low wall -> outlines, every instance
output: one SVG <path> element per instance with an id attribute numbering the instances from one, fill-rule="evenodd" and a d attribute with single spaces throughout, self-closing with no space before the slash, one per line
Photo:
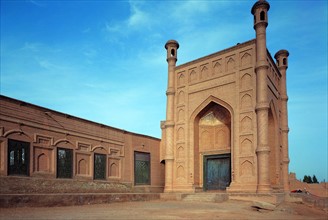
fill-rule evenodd
<path id="1" fill-rule="evenodd" d="M 0 194 L 39 194 L 62 193 L 125 193 L 132 192 L 132 185 L 129 183 L 124 184 L 122 183 L 116 183 L 104 181 L 85 181 L 73 179 L 50 179 L 38 178 L 6 176 L 0 176 Z"/>
<path id="2" fill-rule="evenodd" d="M 155 200 L 160 199 L 160 193 L 102 193 L 78 194 L 80 193 L 72 194 L 66 194 L 14 194 L 2 194 L 0 197 L 0 208 L 19 207 L 42 207 L 65 206 L 83 205 L 98 204 L 118 202 L 139 201 L 144 201 Z"/>

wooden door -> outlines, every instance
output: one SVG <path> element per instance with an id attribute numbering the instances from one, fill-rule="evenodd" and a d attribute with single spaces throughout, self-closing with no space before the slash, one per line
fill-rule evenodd
<path id="1" fill-rule="evenodd" d="M 231 181 L 230 154 L 227 154 L 223 155 L 215 155 L 205 156 L 204 159 L 204 190 L 225 190 L 227 186 L 229 186 Z"/>

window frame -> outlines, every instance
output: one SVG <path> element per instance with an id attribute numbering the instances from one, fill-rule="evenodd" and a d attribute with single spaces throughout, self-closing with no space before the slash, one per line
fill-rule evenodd
<path id="1" fill-rule="evenodd" d="M 56 163 L 57 161 L 56 168 L 56 178 L 65 179 L 72 179 L 73 177 L 73 150 L 71 149 L 58 147 L 57 149 L 56 156 Z M 65 163 L 63 167 L 60 167 L 60 161 L 59 152 L 64 150 L 66 155 L 68 151 L 70 155 L 67 155 L 71 157 L 70 158 L 65 155 L 66 160 L 65 161 L 64 163 L 68 162 L 69 164 L 70 162 L 70 172 L 68 172 L 64 170 L 61 169 L 66 168 L 67 165 Z"/>
<path id="2" fill-rule="evenodd" d="M 107 170 L 107 155 L 105 154 L 94 153 L 94 158 L 93 156 L 94 160 L 94 167 L 93 172 L 94 170 L 93 179 L 96 180 L 106 180 L 107 178 L 106 172 Z M 98 156 L 99 156 L 103 158 L 104 160 L 103 175 L 103 177 L 97 177 L 96 174 L 96 168 L 97 170 L 96 161 L 97 163 L 96 158 Z"/>
<path id="3" fill-rule="evenodd" d="M 146 152 L 134 151 L 134 185 L 138 186 L 139 185 L 151 185 L 151 154 L 148 152 Z M 138 155 L 146 156 L 148 160 L 149 165 L 148 168 L 148 181 L 144 182 L 138 182 L 137 169 L 137 161 L 141 161 L 148 162 L 144 160 L 137 160 Z"/>
<path id="4" fill-rule="evenodd" d="M 30 143 L 25 141 L 16 140 L 12 139 L 8 139 L 7 146 L 7 175 L 10 176 L 29 176 L 30 164 Z M 14 153 L 13 157 L 11 160 L 11 152 L 15 152 Z M 13 159 L 13 165 L 11 165 L 12 160 Z M 15 166 L 15 161 L 16 163 L 19 162 Z M 22 168 L 25 167 L 24 169 Z"/>

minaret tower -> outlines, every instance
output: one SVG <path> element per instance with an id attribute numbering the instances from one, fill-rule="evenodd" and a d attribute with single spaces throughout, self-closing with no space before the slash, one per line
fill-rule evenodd
<path id="1" fill-rule="evenodd" d="M 283 184 L 284 190 L 285 192 L 289 192 L 288 169 L 289 162 L 288 149 L 288 134 L 289 130 L 288 125 L 288 118 L 287 103 L 288 99 L 287 92 L 286 75 L 286 71 L 288 67 L 288 60 L 289 52 L 286 50 L 279 50 L 274 56 L 277 62 L 277 65 L 279 70 L 281 74 L 280 89 L 279 87 L 280 93 L 281 115 L 280 119 L 281 133 L 282 152 L 283 172 L 282 177 L 283 175 Z"/>
<path id="2" fill-rule="evenodd" d="M 167 51 L 168 73 L 168 85 L 166 93 L 167 97 L 166 119 L 165 124 L 166 139 L 165 146 L 165 154 L 164 158 L 165 160 L 165 185 L 164 192 L 172 192 L 173 178 L 173 171 L 174 149 L 174 112 L 175 104 L 174 106 L 175 90 L 175 70 L 177 58 L 177 50 L 179 46 L 178 42 L 174 40 L 170 40 L 164 45 Z"/>
<path id="3" fill-rule="evenodd" d="M 268 11 L 270 7 L 269 3 L 264 0 L 259 0 L 252 6 L 251 12 L 254 16 L 254 27 L 256 34 L 256 64 L 255 68 L 256 78 L 256 104 L 257 126 L 257 147 L 256 152 L 257 156 L 258 178 L 257 192 L 262 193 L 271 192 L 270 178 L 269 161 L 270 150 L 268 142 L 268 117 L 269 105 L 268 94 L 267 77 L 268 69 L 266 39 L 266 28 L 268 25 Z"/>

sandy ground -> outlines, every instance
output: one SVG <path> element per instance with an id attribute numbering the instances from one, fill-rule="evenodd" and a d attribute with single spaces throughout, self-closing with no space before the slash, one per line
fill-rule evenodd
<path id="1" fill-rule="evenodd" d="M 16 208 L 0 208 L 0 220 L 9 219 L 62 219 L 60 220 L 69 219 L 75 220 L 84 219 L 172 219 L 308 219 L 328 219 L 328 211 L 320 210 L 303 204 L 291 203 L 284 203 L 279 205 L 274 211 L 262 210 L 258 210 L 252 207 L 253 202 L 233 201 L 231 200 L 226 202 L 220 203 L 192 202 L 170 201 L 131 202 L 93 205 L 64 207 Z"/>

